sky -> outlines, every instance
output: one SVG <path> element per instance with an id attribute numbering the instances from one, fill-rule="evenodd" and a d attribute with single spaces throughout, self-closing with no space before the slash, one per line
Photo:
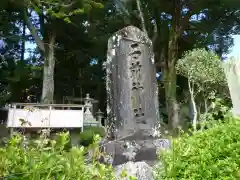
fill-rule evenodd
<path id="1" fill-rule="evenodd" d="M 236 57 L 240 57 L 240 35 L 235 35 L 233 36 L 234 40 L 234 45 L 229 55 L 227 56 L 229 57 L 233 56 Z"/>
<path id="2" fill-rule="evenodd" d="M 226 56 L 228 57 L 232 57 L 232 56 L 236 57 L 240 57 L 240 35 L 233 35 L 234 40 L 234 44 L 230 51 L 230 53 Z M 30 48 L 31 49 L 35 48 L 36 46 L 36 45 L 32 43 L 26 42 L 26 49 Z M 28 57 L 29 55 L 29 54 L 27 51 L 25 54 L 25 57 Z"/>

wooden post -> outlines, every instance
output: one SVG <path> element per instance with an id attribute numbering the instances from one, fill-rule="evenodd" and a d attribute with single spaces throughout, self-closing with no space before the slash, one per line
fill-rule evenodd
<path id="1" fill-rule="evenodd" d="M 51 114 L 52 106 L 50 104 L 49 109 L 49 118 L 48 127 L 49 125 L 48 130 L 48 135 L 49 137 L 51 133 L 50 132 L 50 128 Z"/>

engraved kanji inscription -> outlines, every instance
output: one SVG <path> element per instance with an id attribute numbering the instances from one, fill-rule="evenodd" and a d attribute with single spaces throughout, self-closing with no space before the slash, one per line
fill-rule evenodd
<path id="1" fill-rule="evenodd" d="M 143 91 L 144 87 L 143 87 L 141 71 L 142 66 L 139 60 L 140 57 L 142 53 L 141 52 L 138 44 L 136 43 L 135 43 L 131 45 L 131 51 L 129 55 L 130 57 L 130 69 L 131 75 L 132 91 L 132 95 L 131 97 L 133 110 L 135 117 L 139 117 L 144 116 L 143 96 Z"/>

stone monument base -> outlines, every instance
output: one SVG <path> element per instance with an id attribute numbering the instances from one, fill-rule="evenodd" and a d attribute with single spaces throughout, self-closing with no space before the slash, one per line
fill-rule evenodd
<path id="1" fill-rule="evenodd" d="M 128 177 L 131 176 L 135 177 L 139 180 L 154 180 L 153 172 L 152 171 L 152 167 L 150 167 L 147 163 L 143 161 L 137 162 L 135 162 L 135 163 L 130 161 L 126 163 L 121 165 L 116 166 L 115 169 L 116 175 L 118 180 L 129 180 L 129 178 Z M 124 178 L 121 177 L 121 174 L 123 169 L 125 169 L 127 173 L 127 177 Z"/>
<path id="2" fill-rule="evenodd" d="M 103 150 L 106 154 L 108 156 L 101 160 L 110 163 L 114 166 L 120 165 L 129 162 L 129 161 L 134 162 L 138 162 L 143 161 L 147 163 L 151 166 L 153 166 L 158 159 L 157 154 L 158 150 L 163 149 L 169 149 L 170 147 L 170 141 L 167 139 L 155 139 L 151 138 L 153 139 L 141 140 L 131 140 L 111 141 L 108 142 L 106 140 L 103 145 Z"/>

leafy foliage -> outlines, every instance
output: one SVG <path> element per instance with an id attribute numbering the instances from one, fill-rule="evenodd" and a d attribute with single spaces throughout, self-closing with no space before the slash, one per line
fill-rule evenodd
<path id="1" fill-rule="evenodd" d="M 240 178 L 240 160 L 239 162 L 240 154 L 240 122 L 235 119 L 230 119 L 223 122 L 211 122 L 211 128 L 208 129 L 202 132 L 198 132 L 191 135 L 185 134 L 179 138 L 173 139 L 173 149 L 170 151 L 164 151 L 160 152 L 160 160 L 163 162 L 164 168 L 160 168 L 156 169 L 156 179 L 160 178 L 167 179 L 186 179 L 193 180 L 208 179 L 225 180 L 227 179 L 236 180 Z"/>
<path id="2" fill-rule="evenodd" d="M 229 107 L 225 105 L 225 103 L 222 99 L 218 98 L 216 98 L 214 102 L 212 102 L 209 108 L 208 112 L 206 112 L 200 115 L 200 122 L 217 121 L 224 121 L 229 119 L 232 115 Z M 205 124 L 208 125 L 208 123 Z M 204 127 L 204 124 L 203 125 Z"/>
<path id="3" fill-rule="evenodd" d="M 41 78 L 39 75 L 39 71 L 41 75 L 41 67 L 35 66 L 34 66 L 27 64 L 27 61 L 14 61 L 14 59 L 10 58 L 8 59 L 7 60 L 3 62 L 1 67 L 0 68 L 0 77 L 1 75 L 0 82 L 0 105 L 9 102 L 26 102 L 26 100 L 30 98 L 33 99 L 38 99 L 38 95 L 40 97 L 39 88 L 41 84 Z"/>
<path id="4" fill-rule="evenodd" d="M 206 49 L 194 49 L 191 51 L 186 52 L 184 56 L 178 62 L 176 66 L 178 73 L 188 78 L 188 80 L 189 80 L 195 84 L 209 84 L 207 85 L 216 84 L 224 84 L 226 83 L 225 76 L 223 69 L 221 66 L 221 62 L 219 58 L 214 52 L 205 50 Z"/>
<path id="5" fill-rule="evenodd" d="M 71 1 L 67 3 L 64 2 L 60 0 L 46 0 L 42 1 L 29 1 L 29 3 L 24 5 L 30 7 L 28 8 L 33 8 L 36 13 L 41 14 L 43 9 L 45 9 L 47 14 L 51 16 L 59 19 L 63 19 L 65 22 L 69 23 L 71 22 L 70 17 L 76 15 L 84 13 L 88 13 L 92 8 L 103 8 L 103 5 L 101 1 L 97 2 L 93 0 L 81 0 Z"/>
<path id="6" fill-rule="evenodd" d="M 193 110 L 192 109 L 193 116 L 192 121 L 194 130 L 197 130 L 198 112 L 198 108 L 201 108 L 201 105 L 204 105 L 204 111 L 207 112 L 209 101 L 211 102 L 210 96 L 216 92 L 219 94 L 221 90 L 227 91 L 227 87 L 225 75 L 224 71 L 222 67 L 222 63 L 219 58 L 214 52 L 203 49 L 194 49 L 191 51 L 186 52 L 184 56 L 177 62 L 176 67 L 177 72 L 181 75 L 187 78 L 188 82 L 188 88 L 190 96 L 189 97 L 191 101 Z M 196 98 L 200 93 L 200 99 L 198 96 L 199 104 L 196 103 Z"/>
<path id="7" fill-rule="evenodd" d="M 85 128 L 84 131 L 80 133 L 80 144 L 86 147 L 93 143 L 94 141 L 94 137 L 95 135 L 99 135 L 101 137 L 105 137 L 106 133 L 104 128 L 102 127 L 87 127 L 89 128 Z"/>
<path id="8" fill-rule="evenodd" d="M 74 179 L 78 180 L 87 179 L 100 179 L 104 180 L 115 179 L 112 167 L 107 165 L 101 164 L 96 159 L 92 159 L 90 163 L 86 161 L 85 152 L 86 154 L 87 149 L 83 147 L 73 147 L 65 151 L 65 145 L 69 142 L 69 137 L 68 133 L 59 133 L 56 141 L 43 138 L 38 139 L 33 141 L 26 141 L 23 136 L 17 135 L 13 136 L 7 143 L 5 147 L 0 148 L 0 174 L 1 178 L 16 180 L 35 179 Z M 94 144 L 98 143 L 99 139 L 99 136 L 95 136 L 94 140 Z M 97 153 L 98 146 L 96 145 L 95 150 Z"/>

